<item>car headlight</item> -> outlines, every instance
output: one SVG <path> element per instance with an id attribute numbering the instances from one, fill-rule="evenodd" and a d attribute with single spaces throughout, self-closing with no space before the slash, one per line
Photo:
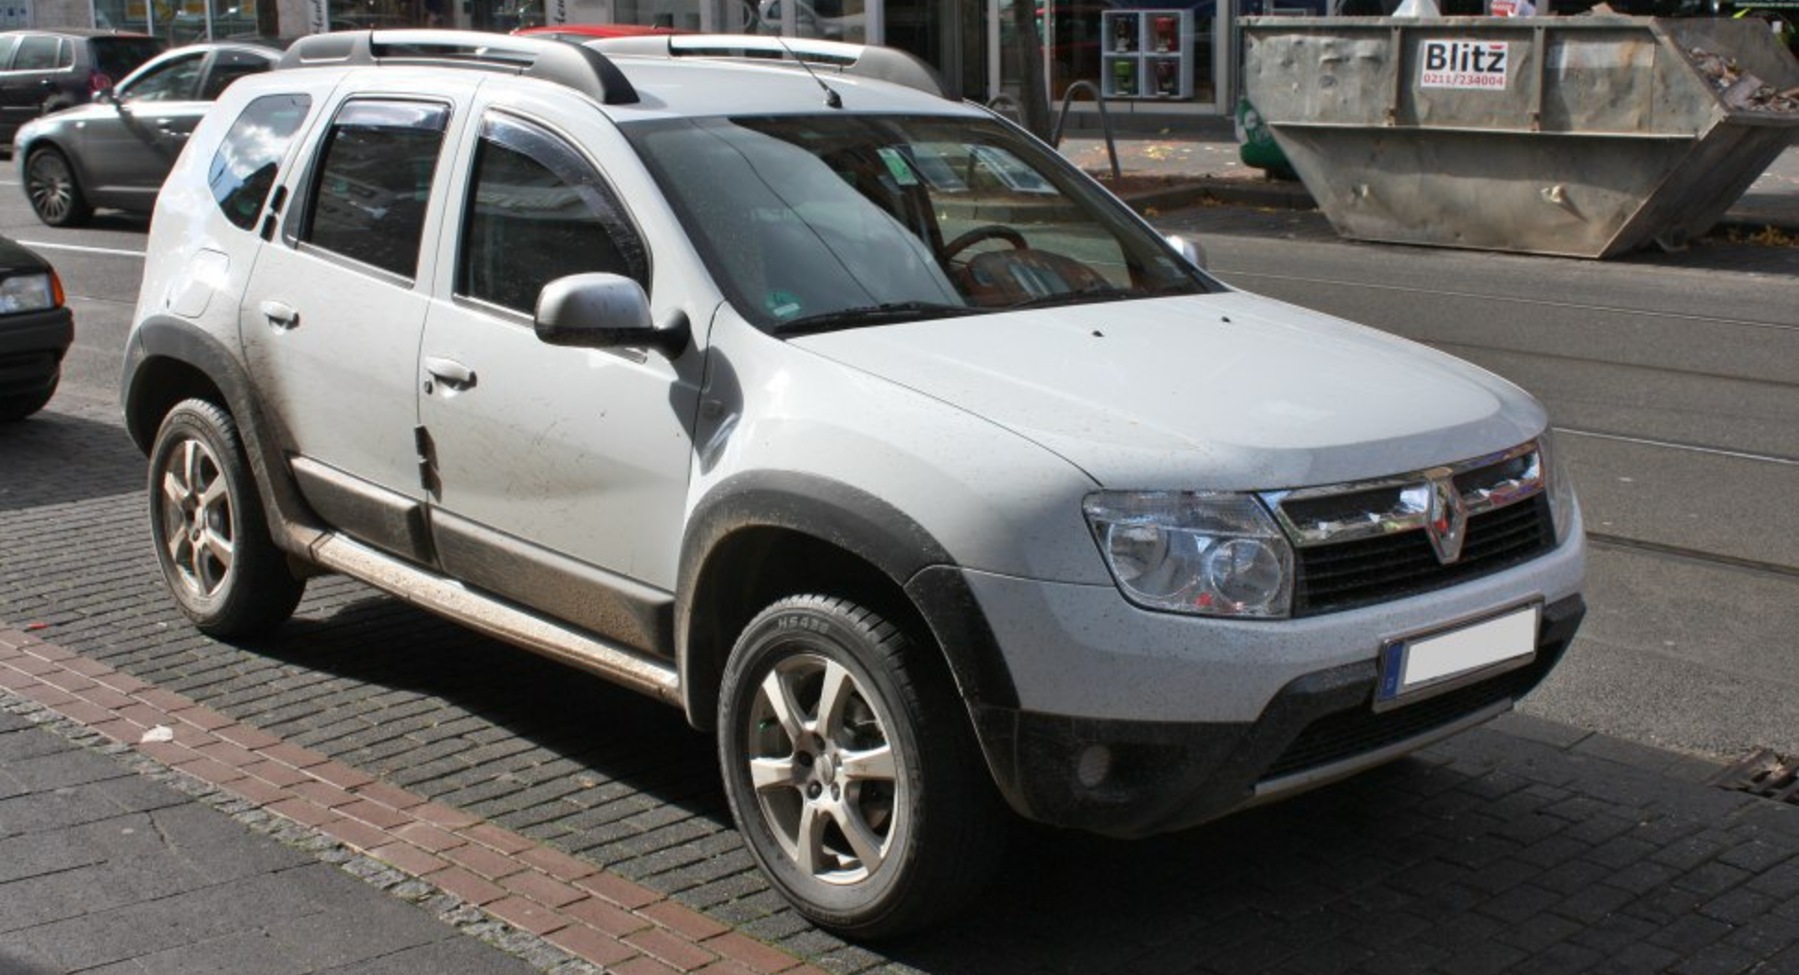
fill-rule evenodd
<path id="1" fill-rule="evenodd" d="M 1550 429 L 1546 428 L 1537 440 L 1543 475 L 1547 480 L 1548 494 L 1556 543 L 1560 545 L 1566 541 L 1572 526 L 1577 503 L 1571 480 L 1560 458 L 1560 452 L 1554 444 Z"/>
<path id="2" fill-rule="evenodd" d="M 0 279 L 0 314 L 10 314 L 46 310 L 58 307 L 62 302 L 62 293 L 59 283 L 52 272 L 20 274 Z"/>
<path id="3" fill-rule="evenodd" d="M 1145 608 L 1191 614 L 1236 617 L 1281 618 L 1289 614 L 1294 571 L 1292 547 L 1261 503 L 1251 495 L 1184 492 L 1101 492 L 1086 497 L 1083 508 L 1103 556 L 1122 593 L 1131 601 Z"/>

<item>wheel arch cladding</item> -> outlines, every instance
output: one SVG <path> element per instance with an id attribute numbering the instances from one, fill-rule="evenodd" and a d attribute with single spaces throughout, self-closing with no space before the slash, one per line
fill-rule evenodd
<path id="1" fill-rule="evenodd" d="M 871 493 L 832 479 L 790 472 L 752 472 L 728 478 L 703 497 L 688 522 L 681 555 L 676 611 L 678 654 L 689 721 L 699 728 L 712 728 L 723 666 L 738 634 L 759 611 L 782 597 L 809 592 L 850 597 L 934 644 L 968 708 L 980 703 L 1016 706 L 1016 691 L 994 637 L 962 575 L 943 546 L 908 515 Z"/>
<path id="2" fill-rule="evenodd" d="M 175 405 L 193 396 L 213 401 L 232 415 L 264 508 L 271 536 L 283 547 L 293 551 L 296 546 L 286 543 L 289 524 L 315 524 L 280 456 L 279 438 L 269 435 L 269 414 L 261 409 L 249 376 L 231 348 L 210 334 L 180 319 L 150 318 L 135 328 L 126 350 L 122 402 L 128 433 L 147 457 L 162 421 Z"/>

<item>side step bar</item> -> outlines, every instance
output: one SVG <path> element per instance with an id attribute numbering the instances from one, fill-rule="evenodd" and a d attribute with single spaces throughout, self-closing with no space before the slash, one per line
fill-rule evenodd
<path id="1" fill-rule="evenodd" d="M 308 557 L 321 567 L 361 579 L 413 605 L 433 611 L 481 633 L 590 672 L 621 685 L 678 706 L 682 706 L 678 675 L 673 665 L 533 615 L 514 606 L 408 564 L 339 535 L 324 532 L 308 546 Z"/>

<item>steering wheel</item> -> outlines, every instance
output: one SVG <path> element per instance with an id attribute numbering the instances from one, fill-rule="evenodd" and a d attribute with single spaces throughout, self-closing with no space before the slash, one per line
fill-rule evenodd
<path id="1" fill-rule="evenodd" d="M 989 239 L 1001 239 L 1010 244 L 1014 249 L 1023 250 L 1028 249 L 1028 244 L 1020 232 L 1008 226 L 994 224 L 977 227 L 956 237 L 945 245 L 942 252 L 942 259 L 945 264 L 954 261 L 957 255 L 976 244 Z"/>

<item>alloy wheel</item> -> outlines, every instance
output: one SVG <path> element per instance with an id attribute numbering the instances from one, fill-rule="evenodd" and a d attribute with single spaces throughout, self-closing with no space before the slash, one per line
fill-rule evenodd
<path id="1" fill-rule="evenodd" d="M 806 652 L 784 658 L 763 676 L 745 716 L 746 753 L 751 781 L 765 821 L 786 855 L 802 873 L 828 885 L 860 884 L 878 872 L 906 827 L 904 786 L 886 721 L 875 699 L 843 665 L 822 655 Z"/>
<path id="2" fill-rule="evenodd" d="M 160 504 L 167 558 L 183 585 L 196 596 L 211 597 L 227 582 L 236 554 L 236 531 L 228 482 L 216 456 L 199 439 L 187 438 L 169 452 L 160 477 Z"/>

